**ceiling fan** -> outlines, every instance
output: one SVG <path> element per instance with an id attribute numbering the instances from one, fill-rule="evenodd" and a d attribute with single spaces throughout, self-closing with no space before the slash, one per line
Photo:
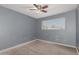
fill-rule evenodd
<path id="1" fill-rule="evenodd" d="M 37 11 L 47 13 L 47 10 L 46 10 L 48 7 L 48 5 L 44 5 L 44 6 L 40 4 L 34 4 L 32 5 L 36 8 L 32 8 L 28 10 L 39 10 Z"/>

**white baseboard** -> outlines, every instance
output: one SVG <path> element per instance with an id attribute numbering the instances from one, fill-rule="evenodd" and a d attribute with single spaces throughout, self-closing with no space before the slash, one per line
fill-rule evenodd
<path id="1" fill-rule="evenodd" d="M 79 52 L 76 46 L 69 45 L 56 42 L 46 41 L 48 40 L 37 39 L 38 40 L 46 43 L 53 44 L 62 45 L 63 46 L 75 48 L 76 51 L 79 56 Z"/>
<path id="2" fill-rule="evenodd" d="M 23 43 L 22 43 L 18 45 L 8 48 L 1 50 L 0 53 L 7 51 L 11 49 L 17 48 L 27 44 L 29 44 L 37 40 L 47 43 L 54 44 L 56 44 L 68 47 L 77 48 L 74 46 L 65 44 L 54 42 L 49 41 L 40 39 L 36 39 L 31 41 Z M 77 52 L 78 52 L 78 51 L 77 50 Z"/>
<path id="3" fill-rule="evenodd" d="M 61 43 L 55 42 L 48 41 L 46 40 L 38 39 L 38 40 L 48 43 L 52 44 L 56 44 L 68 47 L 76 48 L 76 46 L 69 45 Z"/>
<path id="4" fill-rule="evenodd" d="M 78 48 L 77 47 L 76 49 L 78 56 L 79 54 Z"/>
<path id="5" fill-rule="evenodd" d="M 24 45 L 29 44 L 37 40 L 37 39 L 23 43 L 17 45 L 12 47 L 1 50 L 0 49 L 0 53 L 10 50 L 16 48 L 20 47 Z"/>

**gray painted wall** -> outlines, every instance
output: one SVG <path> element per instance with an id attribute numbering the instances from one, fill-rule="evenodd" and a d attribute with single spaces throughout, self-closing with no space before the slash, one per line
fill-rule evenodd
<path id="1" fill-rule="evenodd" d="M 76 33 L 77 37 L 76 35 L 77 39 L 77 42 L 76 40 L 77 46 L 78 48 L 79 46 L 79 4 L 76 12 L 77 18 L 77 19 L 76 23 L 77 21 L 76 26 L 77 24 L 76 29 Z"/>
<path id="2" fill-rule="evenodd" d="M 37 33 L 38 31 L 37 38 L 50 41 L 62 43 L 69 45 L 76 46 L 76 11 L 74 10 L 72 11 L 71 11 L 61 14 L 57 15 L 44 18 L 39 19 L 38 21 L 38 25 L 37 26 L 38 28 L 37 31 L 38 29 Z M 41 30 L 41 22 L 44 20 L 48 20 L 56 18 L 60 18 L 58 17 L 65 17 L 66 21 L 66 29 L 64 30 Z"/>
<path id="3" fill-rule="evenodd" d="M 75 10 L 61 14 L 57 15 L 44 18 L 38 19 L 34 19 L 27 16 L 14 11 L 8 9 L 0 6 L 0 50 L 3 49 L 14 46 L 18 44 L 26 42 L 32 40 L 36 38 L 42 39 L 55 42 L 58 42 L 71 45 L 75 46 L 76 44 L 76 12 Z M 41 21 L 46 20 L 55 19 L 53 18 L 58 18 L 60 17 L 65 17 L 66 19 L 66 30 L 57 30 L 59 31 L 55 30 L 46 30 L 48 31 L 44 30 L 41 30 Z"/>
<path id="4" fill-rule="evenodd" d="M 14 11 L 8 9 L 0 6 L 0 50 L 6 48 L 14 46 L 18 44 L 23 43 L 28 41 L 33 40 L 35 35 L 34 36 L 36 29 L 35 30 L 36 26 L 35 28 L 36 24 L 35 25 L 36 21 L 35 20 L 27 16 Z"/>

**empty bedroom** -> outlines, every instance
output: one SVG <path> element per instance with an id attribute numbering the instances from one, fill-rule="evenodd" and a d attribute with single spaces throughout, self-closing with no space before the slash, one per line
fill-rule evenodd
<path id="1" fill-rule="evenodd" d="M 79 53 L 79 5 L 77 4 L 0 4 L 0 55 L 78 55 Z"/>

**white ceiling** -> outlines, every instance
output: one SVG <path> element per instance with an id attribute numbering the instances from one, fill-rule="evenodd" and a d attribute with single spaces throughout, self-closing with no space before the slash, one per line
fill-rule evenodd
<path id="1" fill-rule="evenodd" d="M 56 15 L 57 14 L 66 12 L 71 10 L 76 9 L 77 5 L 75 4 L 48 4 L 47 12 L 48 11 L 47 13 L 37 13 L 37 11 L 33 11 L 29 10 L 29 8 L 33 8 L 35 7 L 31 4 L 2 4 L 4 5 L 0 5 L 5 7 L 11 9 L 24 14 L 30 16 L 34 18 L 38 18 L 47 17 L 52 15 Z"/>

